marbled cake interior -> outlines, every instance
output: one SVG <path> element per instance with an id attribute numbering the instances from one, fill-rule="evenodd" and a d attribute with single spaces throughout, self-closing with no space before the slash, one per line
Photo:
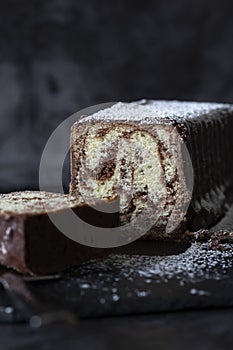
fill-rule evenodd
<path id="1" fill-rule="evenodd" d="M 184 205 L 188 198 L 188 190 L 186 189 L 182 163 L 181 146 L 181 138 L 173 125 L 157 123 L 151 127 L 145 124 L 137 125 L 119 122 L 109 124 L 98 120 L 94 123 L 82 123 L 73 127 L 72 134 L 72 173 L 76 175 L 72 182 L 71 190 L 73 194 L 78 192 L 83 198 L 119 198 L 120 202 L 121 224 L 134 220 L 144 210 L 155 217 L 154 228 L 149 234 L 164 231 L 169 218 L 176 214 L 176 207 Z"/>

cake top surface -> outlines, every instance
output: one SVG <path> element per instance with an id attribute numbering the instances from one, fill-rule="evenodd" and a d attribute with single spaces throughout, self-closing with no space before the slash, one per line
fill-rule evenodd
<path id="1" fill-rule="evenodd" d="M 69 195 L 53 193 L 49 192 L 37 191 L 24 191 L 20 192 L 16 192 L 5 194 L 0 194 L 0 215 L 7 214 L 18 215 L 27 215 L 31 216 L 36 215 L 43 214 L 47 212 L 55 212 L 66 209 L 71 208 L 81 203 L 82 202 L 78 199 Z"/>
<path id="2" fill-rule="evenodd" d="M 167 122 L 176 120 L 181 122 L 188 119 L 192 119 L 209 116 L 210 117 L 218 115 L 227 111 L 233 111 L 233 105 L 222 103 L 194 102 L 183 101 L 153 100 L 146 100 L 142 100 L 128 103 L 119 102 L 108 108 L 103 109 L 91 115 L 83 117 L 79 122 L 94 121 L 102 120 L 107 121 L 135 121 L 147 123 L 153 123 L 167 120 Z"/>

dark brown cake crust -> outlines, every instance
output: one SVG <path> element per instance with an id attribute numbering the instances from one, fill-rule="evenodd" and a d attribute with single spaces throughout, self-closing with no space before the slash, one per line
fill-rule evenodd
<path id="1" fill-rule="evenodd" d="M 37 274 L 41 275 L 60 271 L 70 266 L 76 265 L 94 258 L 99 258 L 109 255 L 109 249 L 95 248 L 89 247 L 78 243 L 68 238 L 56 228 L 45 211 L 39 214 L 29 212 L 25 214 L 15 213 L 2 213 L 0 216 L 0 264 L 14 269 L 21 273 L 28 274 Z M 110 213 L 103 214 L 83 203 L 80 203 L 76 205 L 72 205 L 72 210 L 83 220 L 93 225 L 107 227 L 118 226 L 118 214 Z M 53 215 L 57 215 L 64 214 L 66 209 L 54 213 Z"/>

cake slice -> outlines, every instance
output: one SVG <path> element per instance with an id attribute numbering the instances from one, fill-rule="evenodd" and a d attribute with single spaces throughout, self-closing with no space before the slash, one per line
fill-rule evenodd
<path id="1" fill-rule="evenodd" d="M 147 232 L 147 236 L 155 238 L 176 238 L 187 229 L 192 230 L 209 227 L 222 217 L 233 200 L 232 182 L 233 170 L 231 155 L 233 147 L 233 106 L 225 104 L 170 101 L 143 100 L 136 102 L 115 104 L 92 115 L 83 117 L 73 125 L 71 133 L 71 169 L 72 177 L 70 189 L 72 195 L 78 195 L 84 198 L 120 198 L 120 209 L 121 225 L 131 222 L 143 212 L 147 212 L 148 219 L 154 218 L 154 223 Z"/>
<path id="2" fill-rule="evenodd" d="M 96 211 L 79 199 L 66 195 L 45 192 L 27 191 L 0 195 L 0 264 L 14 269 L 22 273 L 35 274 L 46 274 L 59 271 L 71 266 L 79 264 L 90 259 L 106 256 L 109 252 L 108 250 L 99 248 L 92 248 L 75 242 L 64 235 L 58 229 L 51 221 L 48 215 L 54 215 L 59 217 L 71 208 L 74 211 L 84 220 L 98 226 L 104 225 L 117 225 L 116 216 L 109 214 L 107 222 L 103 222 L 103 213 Z"/>

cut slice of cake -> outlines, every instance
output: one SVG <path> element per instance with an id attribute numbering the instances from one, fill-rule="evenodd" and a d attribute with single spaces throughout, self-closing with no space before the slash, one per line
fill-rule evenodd
<path id="1" fill-rule="evenodd" d="M 68 195 L 44 192 L 30 191 L 0 194 L 0 264 L 14 269 L 22 273 L 37 274 L 46 274 L 65 269 L 67 267 L 79 264 L 90 259 L 106 256 L 109 252 L 105 249 L 89 247 L 75 242 L 64 235 L 53 223 L 48 216 L 52 214 L 60 216 L 68 210 L 72 209 L 82 218 L 99 227 L 102 223 L 102 213 L 95 211 L 90 207 L 78 198 L 74 198 Z M 117 225 L 116 220 L 114 215 L 108 216 L 109 224 Z"/>

